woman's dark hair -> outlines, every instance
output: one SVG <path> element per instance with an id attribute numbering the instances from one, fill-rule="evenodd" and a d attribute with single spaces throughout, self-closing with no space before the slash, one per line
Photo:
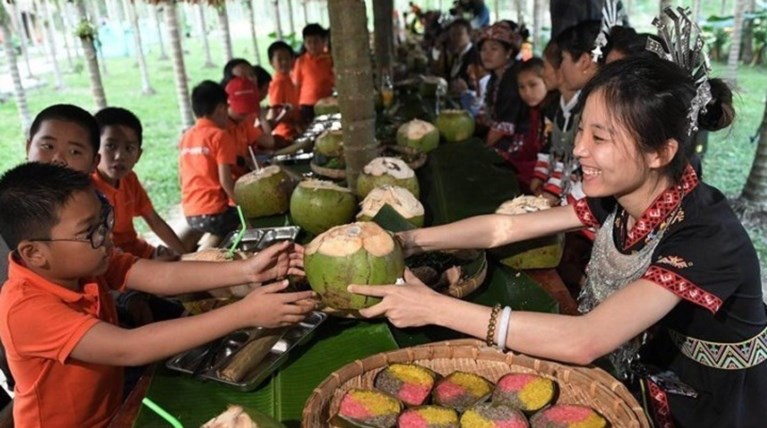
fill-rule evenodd
<path id="1" fill-rule="evenodd" d="M 90 143 L 94 150 L 94 156 L 98 154 L 100 146 L 100 135 L 99 126 L 94 117 L 87 111 L 75 105 L 67 104 L 54 104 L 42 110 L 34 119 L 30 127 L 29 134 L 29 140 L 32 140 L 39 130 L 43 122 L 47 120 L 59 120 L 71 122 L 79 125 L 90 134 Z"/>
<path id="2" fill-rule="evenodd" d="M 595 40 L 601 29 L 601 22 L 597 20 L 590 20 L 588 21 L 583 21 L 564 30 L 554 39 L 561 53 L 568 52 L 575 61 L 585 53 L 590 53 L 594 47 Z"/>
<path id="3" fill-rule="evenodd" d="M 646 43 L 647 39 L 645 36 L 637 34 L 632 27 L 615 26 L 611 28 L 601 59 L 600 57 L 600 63 L 604 64 L 610 52 L 615 51 L 622 53 L 626 57 L 642 53 L 646 51 Z"/>
<path id="4" fill-rule="evenodd" d="M 678 151 L 664 172 L 674 179 L 679 180 L 693 152 L 693 143 L 689 133 L 691 124 L 687 117 L 696 89 L 695 83 L 689 73 L 674 63 L 648 53 L 620 60 L 606 65 L 589 82 L 583 90 L 580 99 L 583 105 L 591 95 L 598 94 L 609 104 L 608 108 L 636 141 L 641 152 L 650 153 L 659 151 L 669 139 L 675 139 L 679 145 Z M 719 79 L 710 79 L 713 100 L 708 104 L 706 113 L 699 114 L 698 125 L 701 129 L 715 131 L 730 125 L 735 115 L 732 103 L 732 94 L 728 86 Z"/>
<path id="5" fill-rule="evenodd" d="M 223 71 L 223 77 L 221 81 L 221 86 L 225 87 L 232 78 L 234 77 L 233 72 L 234 68 L 240 65 L 247 65 L 248 67 L 252 67 L 251 63 L 246 60 L 242 58 L 235 58 L 228 61 L 225 65 Z"/>
<path id="6" fill-rule="evenodd" d="M 547 44 L 543 52 L 543 57 L 556 69 L 560 68 L 562 59 L 561 55 L 561 51 L 556 41 L 552 39 Z"/>
<path id="7" fill-rule="evenodd" d="M 101 132 L 103 132 L 105 127 L 118 125 L 121 126 L 125 126 L 131 129 L 135 132 L 138 139 L 139 146 L 142 146 L 142 140 L 143 128 L 140 121 L 136 115 L 130 111 L 126 109 L 118 107 L 106 107 L 95 114 L 94 116 L 100 128 Z"/>

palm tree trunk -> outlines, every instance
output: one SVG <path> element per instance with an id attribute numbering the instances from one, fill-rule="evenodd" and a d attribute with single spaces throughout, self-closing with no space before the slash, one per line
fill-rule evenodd
<path id="1" fill-rule="evenodd" d="M 68 0 L 56 0 L 61 14 L 64 28 L 64 37 L 68 46 L 71 41 L 72 48 L 74 51 L 74 58 L 78 59 L 82 57 L 78 41 L 76 38 L 74 28 L 77 26 L 72 23 L 72 16 L 77 14 L 72 11 L 73 6 Z M 74 70 L 74 64 L 71 69 Z"/>
<path id="2" fill-rule="evenodd" d="M 96 50 L 94 44 L 94 39 L 96 32 L 88 17 L 83 0 L 77 0 L 76 5 L 78 16 L 80 23 L 79 28 L 90 26 L 90 31 L 83 31 L 78 34 L 80 38 L 89 74 L 92 94 L 96 106 L 99 110 L 106 107 L 107 103 L 100 72 Z"/>
<path id="3" fill-rule="evenodd" d="M 755 19 L 753 18 L 746 20 L 744 18 L 741 48 L 740 59 L 743 64 L 752 64 L 755 58 L 755 54 L 753 46 L 754 34 L 754 27 Z M 756 9 L 756 0 L 747 0 L 746 8 L 747 8 L 746 12 L 753 13 Z"/>
<path id="4" fill-rule="evenodd" d="M 524 23 L 524 12 L 525 0 L 516 0 L 516 5 L 517 23 L 521 24 Z"/>
<path id="5" fill-rule="evenodd" d="M 71 51 L 68 34 L 69 30 L 66 20 L 66 13 L 63 9 L 61 5 L 60 0 L 53 0 L 55 9 L 54 11 L 54 15 L 58 15 L 61 19 L 62 31 L 61 37 L 63 42 L 65 51 L 67 58 L 67 63 L 70 70 L 74 70 L 74 63 Z"/>
<path id="6" fill-rule="evenodd" d="M 496 21 L 500 20 L 500 2 L 499 0 L 495 0 L 494 2 L 494 6 L 495 20 Z"/>
<path id="7" fill-rule="evenodd" d="M 277 39 L 279 40 L 283 39 L 283 34 L 280 17 L 280 12 L 279 7 L 278 0 L 272 0 L 273 10 L 274 13 L 275 29 L 277 35 Z"/>
<path id="8" fill-rule="evenodd" d="M 731 37 L 731 45 L 728 57 L 726 76 L 730 83 L 734 88 L 737 84 L 737 71 L 739 63 L 743 24 L 746 5 L 746 0 L 736 0 L 735 5 L 735 18 L 733 31 Z"/>
<path id="9" fill-rule="evenodd" d="M 727 0 L 722 0 L 720 12 L 720 16 L 724 16 L 726 12 L 727 8 Z M 738 0 L 736 0 L 737 3 Z"/>
<path id="10" fill-rule="evenodd" d="M 189 97 L 189 93 L 182 46 L 181 41 L 176 12 L 176 0 L 169 0 L 164 2 L 165 8 L 165 18 L 171 46 L 173 68 L 175 77 L 177 100 L 179 107 L 182 124 L 185 128 L 191 127 L 194 123 Z"/>
<path id="11" fill-rule="evenodd" d="M 692 3 L 691 11 L 691 15 L 692 21 L 696 23 L 699 21 L 700 17 L 700 0 L 693 0 Z"/>
<path id="12" fill-rule="evenodd" d="M 767 211 L 767 102 L 766 100 L 764 115 L 759 130 L 759 135 L 757 148 L 755 158 L 745 185 L 740 198 L 762 211 Z"/>
<path id="13" fill-rule="evenodd" d="M 165 44 L 163 38 L 163 32 L 161 28 L 161 23 L 162 19 L 161 16 L 164 12 L 164 11 L 160 3 L 158 3 L 153 6 L 154 12 L 153 17 L 155 22 L 160 52 L 159 60 L 166 60 L 169 58 L 166 51 Z"/>
<path id="14" fill-rule="evenodd" d="M 26 133 L 31 123 L 31 117 L 28 106 L 24 89 L 22 85 L 21 75 L 20 75 L 12 40 L 12 34 L 9 27 L 11 11 L 6 10 L 5 4 L 0 5 L 0 31 L 2 31 L 3 43 L 3 47 L 8 65 L 8 71 L 11 76 L 13 84 L 13 92 L 22 127 L 22 131 Z"/>
<path id="15" fill-rule="evenodd" d="M 374 36 L 376 64 L 379 78 L 386 74 L 391 76 L 393 46 L 392 45 L 394 39 L 393 28 L 393 0 L 378 0 L 373 3 L 374 21 L 375 27 Z"/>
<path id="16" fill-rule="evenodd" d="M 222 0 L 215 7 L 217 12 L 221 34 L 224 53 L 227 61 L 231 60 L 233 58 L 232 45 L 229 28 L 229 24 L 227 12 L 226 1 Z"/>
<path id="17" fill-rule="evenodd" d="M 542 23 L 543 0 L 533 0 L 533 45 L 538 53 L 543 51 L 541 35 Z"/>
<path id="18" fill-rule="evenodd" d="M 290 32 L 292 34 L 296 34 L 295 30 L 295 26 L 293 14 L 293 7 L 292 0 L 285 0 L 287 7 L 288 20 Z M 374 2 L 374 4 L 376 3 L 378 2 Z"/>
<path id="19" fill-rule="evenodd" d="M 245 0 L 245 5 L 247 10 L 248 18 L 247 16 L 254 52 L 254 58 L 256 66 L 261 64 L 260 54 L 255 23 L 256 17 L 254 13 L 255 9 L 253 3 L 254 0 Z"/>
<path id="20" fill-rule="evenodd" d="M 40 8 L 48 53 L 53 67 L 55 82 L 54 89 L 58 90 L 63 89 L 65 85 L 59 63 L 56 48 L 53 24 L 50 15 L 50 11 L 48 1 L 44 0 L 41 0 Z"/>
<path id="21" fill-rule="evenodd" d="M 200 29 L 200 34 L 203 44 L 203 49 L 205 57 L 205 62 L 202 68 L 214 68 L 215 66 L 212 60 L 211 52 L 208 37 L 208 33 L 207 26 L 205 18 L 205 4 L 201 2 L 196 5 L 198 17 L 198 22 Z"/>
<path id="22" fill-rule="evenodd" d="M 308 3 L 308 0 L 302 0 L 302 8 L 303 12 L 304 22 L 305 25 L 309 23 Z"/>
<path id="23" fill-rule="evenodd" d="M 356 189 L 356 181 L 363 167 L 377 155 L 377 144 L 375 138 L 375 121 L 373 75 L 370 59 L 370 51 L 365 2 L 361 0 L 328 0 L 328 11 L 333 47 L 332 52 L 336 76 L 336 86 L 339 96 L 339 106 L 342 117 L 342 124 L 345 144 L 346 170 L 348 183 L 351 189 Z"/>
<path id="24" fill-rule="evenodd" d="M 30 41 L 27 36 L 25 28 L 22 23 L 16 3 L 16 1 L 10 1 L 6 3 L 8 8 L 7 13 L 10 17 L 9 24 L 13 26 L 19 38 L 22 56 L 25 62 L 26 74 L 28 78 L 33 76 L 31 69 L 29 58 L 29 49 Z"/>
<path id="25" fill-rule="evenodd" d="M 155 94 L 155 90 L 152 87 L 150 82 L 148 69 L 143 51 L 141 35 L 137 13 L 135 7 L 134 0 L 124 0 L 125 11 L 133 31 L 134 48 L 136 57 L 138 63 L 141 76 L 142 86 L 142 95 L 151 95 Z"/>

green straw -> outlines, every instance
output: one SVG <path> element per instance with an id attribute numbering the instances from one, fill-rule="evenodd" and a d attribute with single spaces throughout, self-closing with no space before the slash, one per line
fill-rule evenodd
<path id="1" fill-rule="evenodd" d="M 234 256 L 234 252 L 239 244 L 247 229 L 247 224 L 242 211 L 241 207 L 237 204 L 237 211 L 240 219 L 241 225 L 241 229 L 237 234 L 233 243 L 229 249 L 227 255 L 228 258 L 232 258 Z"/>
<path id="2" fill-rule="evenodd" d="M 142 403 L 148 407 L 164 419 L 171 425 L 175 428 L 183 428 L 183 426 L 180 421 L 179 421 L 169 413 L 151 400 L 150 398 L 143 398 Z"/>

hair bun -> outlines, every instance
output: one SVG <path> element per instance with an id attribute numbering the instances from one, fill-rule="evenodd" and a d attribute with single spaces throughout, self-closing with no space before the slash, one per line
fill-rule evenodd
<path id="1" fill-rule="evenodd" d="M 735 111 L 732 102 L 732 92 L 727 84 L 720 79 L 710 79 L 709 82 L 711 89 L 712 100 L 707 104 L 705 112 L 701 112 L 698 117 L 698 124 L 699 128 L 711 131 L 716 131 L 724 128 L 730 125 L 733 121 L 735 117 Z"/>

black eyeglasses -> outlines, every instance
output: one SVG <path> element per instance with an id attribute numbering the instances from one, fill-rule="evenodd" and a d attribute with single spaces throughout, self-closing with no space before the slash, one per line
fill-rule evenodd
<path id="1" fill-rule="evenodd" d="M 99 192 L 95 193 L 101 203 L 100 223 L 96 227 L 88 231 L 87 235 L 83 238 L 29 239 L 29 241 L 48 242 L 64 241 L 81 242 L 89 242 L 93 249 L 97 249 L 103 246 L 108 235 L 114 226 L 114 211 L 111 205 L 105 196 Z"/>

